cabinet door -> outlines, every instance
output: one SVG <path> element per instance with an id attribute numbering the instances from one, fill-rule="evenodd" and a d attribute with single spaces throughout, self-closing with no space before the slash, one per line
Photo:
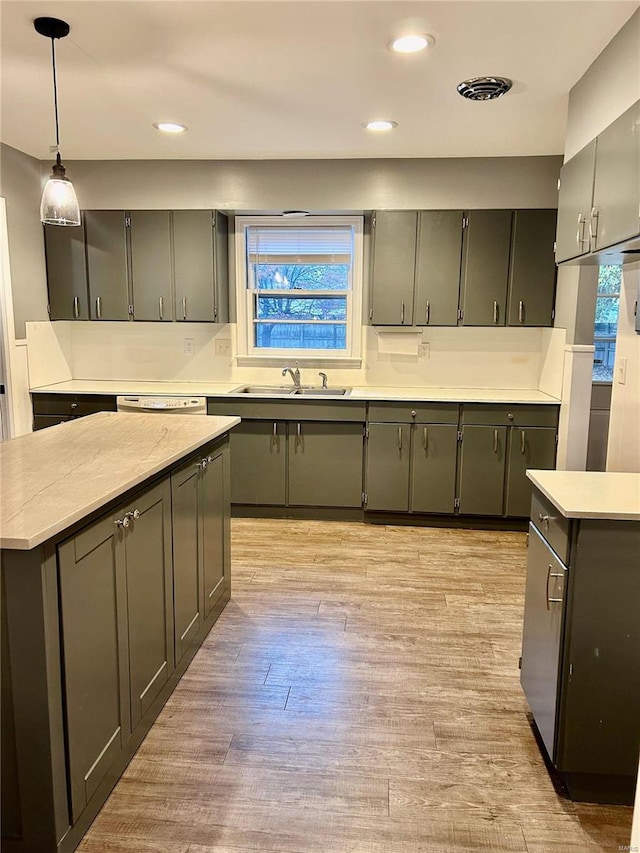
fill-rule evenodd
<path id="1" fill-rule="evenodd" d="M 201 535 L 203 568 L 202 572 L 204 587 L 204 617 L 208 616 L 230 583 L 229 542 L 230 526 L 229 477 L 229 465 L 228 446 L 207 457 L 206 465 L 201 476 L 200 508 L 201 518 Z"/>
<path id="2" fill-rule="evenodd" d="M 174 667 L 172 570 L 171 572 L 171 501 L 169 479 L 134 499 L 118 516 L 122 518 L 128 513 L 139 514 L 126 529 L 122 528 L 122 538 L 118 554 L 126 575 L 131 711 L 132 731 L 138 725 L 166 682 Z"/>
<path id="3" fill-rule="evenodd" d="M 129 292 L 128 288 L 126 219 L 123 211 L 86 211 L 85 216 L 87 259 L 91 319 L 106 320 L 129 320 Z"/>
<path id="4" fill-rule="evenodd" d="M 199 470 L 196 459 L 193 459 L 171 475 L 171 488 L 173 531 L 173 568 L 174 590 L 173 600 L 174 612 L 175 657 L 177 665 L 198 634 L 202 621 L 201 604 L 202 600 L 199 564 L 199 508 L 198 504 Z"/>
<path id="5" fill-rule="evenodd" d="M 69 774 L 72 820 L 76 821 L 88 802 L 119 756 L 130 731 L 125 578 L 123 568 L 116 560 L 116 529 L 110 515 L 86 528 L 60 545 L 58 549 L 62 642 L 64 661 L 64 691 L 67 721 Z"/>
<path id="6" fill-rule="evenodd" d="M 171 321 L 173 317 L 173 310 L 171 288 L 171 249 L 170 216 L 169 211 L 132 211 L 130 215 L 131 271 L 133 303 L 135 320 L 157 321 Z"/>
<path id="7" fill-rule="evenodd" d="M 368 428 L 366 494 L 367 492 L 367 508 L 371 510 L 408 511 L 409 507 L 410 440 L 411 432 L 411 424 L 371 423 Z"/>
<path id="8" fill-rule="evenodd" d="M 85 229 L 83 224 L 79 227 L 64 227 L 44 224 L 44 231 L 47 280 L 50 320 L 89 319 L 89 312 L 85 244 Z"/>
<path id="9" fill-rule="evenodd" d="M 285 505 L 286 495 L 286 437 L 285 422 L 243 420 L 241 424 L 232 430 L 230 437 L 231 469 L 231 503 L 263 505 Z"/>
<path id="10" fill-rule="evenodd" d="M 416 250 L 417 212 L 409 211 L 384 211 L 375 213 L 374 227 L 372 285 L 372 325 L 411 325 L 413 318 L 413 304 Z"/>
<path id="11" fill-rule="evenodd" d="M 511 240 L 512 212 L 508 210 L 479 210 L 469 212 L 463 242 L 463 262 L 462 293 L 463 325 L 487 326 L 505 325 L 506 304 Z"/>
<path id="12" fill-rule="evenodd" d="M 512 427 L 509 432 L 509 456 L 507 474 L 505 515 L 529 518 L 531 507 L 532 485 L 526 476 L 526 469 L 551 469 L 555 467 L 556 445 L 556 430 L 549 428 L 520 428 Z"/>
<path id="13" fill-rule="evenodd" d="M 461 261 L 463 211 L 421 211 L 418 216 L 417 258 L 416 263 L 416 288 L 414 321 L 416 325 L 456 326 L 457 322 Z"/>
<path id="14" fill-rule="evenodd" d="M 507 427 L 465 425 L 462 429 L 463 436 L 460 459 L 460 472 L 459 495 L 461 514 L 485 515 L 502 515 L 504 484 Z"/>
<path id="15" fill-rule="evenodd" d="M 454 513 L 457 448 L 457 425 L 426 424 L 413 426 L 411 508 L 415 512 L 438 513 Z"/>
<path id="16" fill-rule="evenodd" d="M 560 653 L 563 625 L 563 603 L 566 574 L 567 570 L 532 524 L 530 524 L 527 560 L 527 573 L 522 648 L 521 684 L 550 759 L 555 760 L 555 740 L 559 687 Z"/>
<path id="17" fill-rule="evenodd" d="M 213 322 L 215 318 L 214 275 L 214 220 L 211 210 L 181 210 L 173 212 L 174 262 L 175 280 L 175 316 L 178 321 L 204 321 Z"/>
<path id="18" fill-rule="evenodd" d="M 219 211 L 215 211 L 214 217 L 214 321 L 218 323 L 229 323 L 229 294 L 230 290 L 228 260 L 228 220 L 226 215 Z"/>
<path id="19" fill-rule="evenodd" d="M 613 245 L 640 233 L 640 100 L 609 126 L 598 136 L 595 173 L 593 229 L 595 233 L 594 248 L 598 249 Z"/>
<path id="20" fill-rule="evenodd" d="M 362 507 L 363 441 L 363 424 L 349 423 L 290 422 L 288 440 L 288 504 L 301 506 Z"/>
<path id="21" fill-rule="evenodd" d="M 592 205 L 596 149 L 595 139 L 561 167 L 560 176 L 556 241 L 556 259 L 558 263 L 584 254 L 589 251 L 589 241 L 588 222 Z"/>
<path id="22" fill-rule="evenodd" d="M 556 228 L 556 210 L 519 210 L 514 212 L 514 222 L 509 284 L 508 313 L 508 326 L 551 326 L 555 292 L 556 270 L 554 255 L 554 243 Z"/>

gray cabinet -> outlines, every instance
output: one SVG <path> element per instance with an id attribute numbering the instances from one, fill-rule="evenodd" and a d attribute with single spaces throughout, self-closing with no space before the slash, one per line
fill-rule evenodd
<path id="1" fill-rule="evenodd" d="M 409 511 L 409 487 L 411 452 L 411 424 L 389 423 L 369 423 L 368 428 L 367 451 L 367 474 L 366 481 L 367 509 L 405 512 Z"/>
<path id="2" fill-rule="evenodd" d="M 598 136 L 596 158 L 593 209 L 590 213 L 590 226 L 593 237 L 591 248 L 595 250 L 614 245 L 640 233 L 640 100 L 616 120 Z"/>
<path id="3" fill-rule="evenodd" d="M 231 433 L 230 442 L 232 463 L 231 494 L 231 503 L 261 505 L 284 505 L 286 501 L 286 421 L 243 420 Z"/>
<path id="4" fill-rule="evenodd" d="M 291 506 L 358 507 L 362 506 L 363 446 L 363 429 L 361 424 L 353 423 L 300 421 L 289 423 L 288 448 L 288 501 Z"/>
<path id="5" fill-rule="evenodd" d="M 589 250 L 589 224 L 591 217 L 596 156 L 596 140 L 594 140 L 563 165 L 560 172 L 556 248 L 556 261 L 560 262 L 586 254 Z"/>
<path id="6" fill-rule="evenodd" d="M 169 211 L 132 211 L 129 216 L 130 227 L 131 274 L 134 314 L 134 320 L 157 321 L 169 321 L 173 319 L 172 291 L 171 225 Z"/>
<path id="7" fill-rule="evenodd" d="M 455 512 L 456 484 L 455 476 L 458 444 L 457 425 L 445 424 L 416 424 L 414 428 L 412 452 L 411 507 L 414 512 L 450 514 Z"/>
<path id="8" fill-rule="evenodd" d="M 128 640 L 126 617 L 126 580 L 124 564 L 117 557 L 117 532 L 110 514 L 59 545 L 58 551 L 61 627 L 64 669 L 64 701 L 66 709 L 68 768 L 72 822 L 77 819 L 120 755 L 130 731 Z"/>
<path id="9" fill-rule="evenodd" d="M 640 525 L 635 521 L 564 518 L 558 508 L 534 491 L 532 506 L 532 520 L 538 521 L 538 507 L 548 505 L 546 518 L 561 520 L 567 536 L 562 542 L 566 563 L 557 554 L 547 536 L 534 523 L 530 524 L 523 636 L 521 683 L 548 756 L 566 784 L 572 799 L 590 802 L 632 804 L 637 777 L 638 757 L 637 721 L 640 717 L 640 630 L 637 616 L 640 599 L 640 578 L 637 567 L 640 544 Z"/>
<path id="10" fill-rule="evenodd" d="M 172 563 L 171 556 L 171 496 L 169 480 L 165 479 L 153 489 L 145 492 L 119 511 L 115 524 L 119 531 L 116 547 L 116 557 L 126 581 L 127 621 L 128 629 L 131 718 L 132 731 L 136 728 L 168 679 L 174 667 Z M 127 517 L 130 523 L 125 527 L 121 524 Z"/>
<path id="11" fill-rule="evenodd" d="M 462 430 L 462 437 L 459 466 L 459 508 L 461 514 L 502 516 L 505 472 L 507 428 L 498 426 L 472 425 L 463 425 Z"/>
<path id="12" fill-rule="evenodd" d="M 202 571 L 204 600 L 203 605 L 205 620 L 209 617 L 218 603 L 230 589 L 230 553 L 229 549 L 230 531 L 229 491 L 230 474 L 228 446 L 224 444 L 203 459 L 200 487 L 200 508 Z"/>
<path id="13" fill-rule="evenodd" d="M 32 393 L 32 400 L 34 416 L 33 423 L 34 431 L 84 416 L 104 411 L 116 411 L 116 396 L 95 394 L 60 394 L 46 393 Z"/>
<path id="14" fill-rule="evenodd" d="M 373 222 L 372 283 L 372 303 L 371 322 L 375 325 L 412 325 L 413 317 L 414 286 L 417 230 L 417 211 L 380 211 L 375 214 Z"/>
<path id="15" fill-rule="evenodd" d="M 555 210 L 543 209 L 539 210 L 518 210 L 514 212 L 508 295 L 507 324 L 511 326 L 552 326 L 554 305 L 556 272 L 554 253 L 554 245 L 557 215 Z"/>
<path id="16" fill-rule="evenodd" d="M 223 213 L 206 210 L 173 210 L 173 231 L 175 294 L 175 316 L 178 321 L 203 321 L 223 323 L 228 321 L 227 217 Z"/>
<path id="17" fill-rule="evenodd" d="M 89 319 L 89 310 L 86 261 L 84 220 L 80 227 L 65 227 L 50 225 L 44 225 L 45 252 L 48 294 L 49 314 L 51 320 Z"/>
<path id="18" fill-rule="evenodd" d="M 468 212 L 467 225 L 464 229 L 461 294 L 462 317 L 464 325 L 481 326 L 505 325 L 512 223 L 512 212 L 508 210 L 476 210 Z"/>
<path id="19" fill-rule="evenodd" d="M 555 467 L 556 449 L 556 428 L 522 427 L 511 427 L 509 431 L 509 440 L 505 504 L 505 515 L 512 517 L 528 517 L 531 505 L 531 485 L 526 476 L 526 469 L 551 469 Z"/>
<path id="20" fill-rule="evenodd" d="M 124 211 L 86 211 L 84 215 L 85 219 L 88 277 L 90 301 L 90 319 L 95 320 L 128 320 L 130 303 L 128 277 L 127 222 Z"/>
<path id="21" fill-rule="evenodd" d="M 203 622 L 203 590 L 201 574 L 199 566 L 200 560 L 199 533 L 200 524 L 199 511 L 199 492 L 200 470 L 196 458 L 192 458 L 183 466 L 171 474 L 171 489 L 173 528 L 173 564 L 174 586 L 173 599 L 175 639 L 175 659 L 177 665 L 191 646 L 197 636 Z"/>
<path id="22" fill-rule="evenodd" d="M 416 255 L 414 325 L 456 326 L 457 322 L 462 238 L 463 212 L 459 210 L 421 211 L 418 216 L 417 251 Z"/>

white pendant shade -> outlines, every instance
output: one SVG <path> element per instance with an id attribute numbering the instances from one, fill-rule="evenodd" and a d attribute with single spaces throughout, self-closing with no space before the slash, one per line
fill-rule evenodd
<path id="1" fill-rule="evenodd" d="M 44 188 L 40 209 L 40 219 L 45 224 L 69 226 L 77 226 L 81 224 L 79 204 L 73 185 L 68 179 L 51 176 Z"/>

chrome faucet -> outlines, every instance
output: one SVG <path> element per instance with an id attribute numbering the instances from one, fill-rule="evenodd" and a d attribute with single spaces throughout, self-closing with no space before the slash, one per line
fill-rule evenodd
<path id="1" fill-rule="evenodd" d="M 286 376 L 289 372 L 293 381 L 295 387 L 298 388 L 300 387 L 301 379 L 300 371 L 298 367 L 296 367 L 295 372 L 289 367 L 287 367 L 282 370 L 282 376 Z"/>
<path id="2" fill-rule="evenodd" d="M 321 377 L 322 381 L 322 388 L 327 388 L 328 377 L 326 373 L 322 372 L 319 372 L 319 376 Z"/>

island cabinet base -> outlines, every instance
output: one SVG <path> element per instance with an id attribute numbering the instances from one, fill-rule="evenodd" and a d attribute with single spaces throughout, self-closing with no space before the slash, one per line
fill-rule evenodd
<path id="1" fill-rule="evenodd" d="M 79 843 L 230 598 L 230 502 L 229 451 L 227 439 L 215 442 L 89 519 L 29 551 L 2 551 L 2 848 L 5 853 L 71 853 Z M 189 481 L 188 501 L 183 486 Z"/>

